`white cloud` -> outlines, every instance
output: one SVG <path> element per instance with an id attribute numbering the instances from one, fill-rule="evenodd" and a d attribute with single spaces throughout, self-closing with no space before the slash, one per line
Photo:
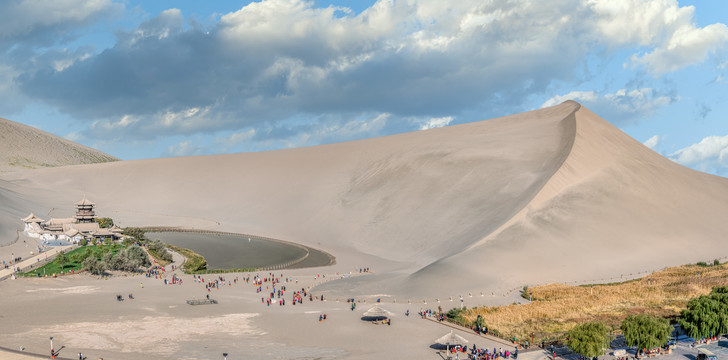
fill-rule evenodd
<path id="1" fill-rule="evenodd" d="M 167 147 L 167 155 L 172 156 L 178 157 L 183 156 L 193 156 L 202 154 L 202 148 L 195 145 L 190 141 L 186 140 L 174 145 Z"/>
<path id="2" fill-rule="evenodd" d="M 75 57 L 67 57 L 53 61 L 52 66 L 56 71 L 63 71 L 77 61 L 82 61 L 89 58 L 91 54 L 85 53 Z"/>
<path id="3" fill-rule="evenodd" d="M 643 143 L 644 145 L 653 150 L 661 143 L 662 138 L 658 135 L 654 135 Z"/>
<path id="4" fill-rule="evenodd" d="M 64 136 L 64 138 L 71 141 L 78 142 L 83 137 L 77 132 L 70 132 Z"/>
<path id="5" fill-rule="evenodd" d="M 321 118 L 315 123 L 293 121 L 288 124 L 256 130 L 250 141 L 259 149 L 289 148 L 355 140 L 380 136 L 388 134 L 383 132 L 388 125 L 392 114 L 386 113 L 370 114 L 352 119 L 348 118 Z"/>
<path id="6" fill-rule="evenodd" d="M 636 55 L 632 58 L 635 63 L 646 64 L 651 71 L 657 73 L 671 72 L 686 66 L 698 63 L 704 60 L 707 56 L 727 47 L 728 43 L 728 27 L 723 24 L 712 24 L 704 28 L 684 27 L 675 32 L 673 36 L 665 46 L 657 48 L 652 52 L 641 56 Z"/>
<path id="7" fill-rule="evenodd" d="M 62 38 L 69 33 L 98 20 L 102 17 L 118 13 L 123 10 L 124 6 L 109 0 L 70 0 L 48 1 L 26 0 L 10 0 L 0 2 L 0 49 L 3 44 L 10 45 L 17 42 L 49 44 Z"/>
<path id="8" fill-rule="evenodd" d="M 126 114 L 115 120 L 101 120 L 93 122 L 86 131 L 90 137 L 110 139 L 117 139 L 126 135 L 133 135 L 137 139 L 148 139 L 156 137 L 160 133 L 164 133 L 169 135 L 178 134 L 188 134 L 205 127 L 210 120 L 208 117 L 211 106 L 202 108 L 196 107 L 191 107 L 176 111 L 169 110 L 149 115 L 140 115 Z"/>
<path id="9" fill-rule="evenodd" d="M 217 138 L 215 141 L 215 145 L 217 145 L 223 153 L 230 152 L 244 144 L 250 141 L 254 136 L 256 132 L 255 129 L 251 129 L 241 132 L 237 132 L 223 138 Z"/>
<path id="10" fill-rule="evenodd" d="M 179 33 L 182 29 L 184 24 L 184 18 L 181 11 L 173 8 L 162 11 L 158 16 L 144 22 L 134 31 L 129 34 L 123 34 L 123 40 L 129 45 L 133 45 L 139 41 L 149 38 L 158 40 L 162 40 L 170 36 L 170 35 Z"/>
<path id="11" fill-rule="evenodd" d="M 112 121 L 97 121 L 91 124 L 90 131 L 99 134 L 106 133 L 106 136 L 101 136 L 106 138 L 113 137 L 107 134 L 120 131 L 125 131 L 125 129 L 129 128 L 136 124 L 140 122 L 140 118 L 136 116 L 127 114 L 122 116 L 118 120 Z"/>
<path id="12" fill-rule="evenodd" d="M 424 130 L 441 127 L 449 125 L 454 119 L 455 118 L 451 116 L 447 116 L 445 117 L 431 118 L 420 125 L 420 130 Z"/>
<path id="13" fill-rule="evenodd" d="M 567 100 L 575 100 L 606 119 L 617 124 L 624 124 L 637 121 L 651 115 L 657 110 L 679 100 L 679 97 L 673 94 L 664 94 L 652 88 L 642 88 L 633 90 L 621 89 L 613 93 L 603 93 L 592 91 L 573 91 L 565 95 L 557 95 L 545 101 L 541 107 L 546 107 L 555 105 Z"/>
<path id="14" fill-rule="evenodd" d="M 676 97 L 660 95 L 658 92 L 651 88 L 643 88 L 628 91 L 622 88 L 613 94 L 605 94 L 604 97 L 610 104 L 622 112 L 627 113 L 645 114 L 650 114 L 656 109 L 665 106 L 680 99 Z"/>
<path id="15" fill-rule="evenodd" d="M 146 126 L 152 128 L 151 121 L 166 129 L 169 118 L 158 114 L 179 113 L 189 107 L 211 110 L 203 127 L 192 117 L 179 118 L 180 123 L 196 122 L 193 126 L 179 126 L 175 132 L 235 130 L 258 124 L 279 122 L 305 113 L 316 119 L 318 114 L 371 113 L 391 113 L 403 118 L 464 109 L 492 99 L 494 95 L 503 92 L 513 99 L 543 88 L 554 78 L 567 77 L 583 55 L 588 36 L 567 21 L 537 21 L 542 16 L 563 17 L 561 10 L 549 4 L 484 4 L 479 1 L 445 2 L 400 2 L 380 1 L 357 15 L 336 15 L 339 7 L 315 8 L 313 3 L 293 0 L 268 0 L 250 4 L 235 12 L 225 15 L 209 29 L 183 28 L 181 13 L 175 9 L 166 11 L 125 34 L 121 32 L 117 46 L 83 61 L 57 67 L 63 71 L 48 72 L 45 68 L 21 77 L 23 90 L 58 106 L 62 112 L 86 119 L 116 119 L 127 114 L 143 118 Z M 561 37 L 574 38 L 572 42 L 563 42 Z M 584 11 L 584 6 L 576 6 L 576 11 Z M 525 89 L 523 83 L 534 84 Z"/>
<path id="16" fill-rule="evenodd" d="M 573 100 L 582 103 L 592 102 L 598 100 L 599 96 L 596 92 L 592 91 L 572 91 L 567 94 L 563 95 L 558 95 L 551 98 L 545 101 L 540 107 L 548 107 L 556 105 L 568 100 Z"/>
<path id="17" fill-rule="evenodd" d="M 84 46 L 78 46 L 77 50 L 57 49 L 57 45 L 66 45 L 79 37 L 83 29 L 103 18 L 109 18 L 122 12 L 124 8 L 123 4 L 114 3 L 110 0 L 67 0 L 49 1 L 27 0 L 0 0 L 0 107 L 5 117 L 20 112 L 31 101 L 22 90 L 17 78 L 26 76 L 36 68 L 42 68 L 63 71 L 77 61 L 89 57 L 85 52 Z"/>
<path id="18" fill-rule="evenodd" d="M 718 172 L 719 173 L 728 169 L 728 135 L 724 136 L 710 136 L 703 138 L 700 142 L 696 143 L 670 154 L 671 159 L 681 164 L 699 169 L 703 171 Z"/>
<path id="19" fill-rule="evenodd" d="M 108 138 L 230 133 L 253 129 L 258 140 L 269 129 L 281 129 L 294 120 L 300 123 L 285 137 L 293 144 L 343 140 L 383 131 L 359 127 L 363 124 L 341 120 L 380 114 L 390 114 L 382 123 L 397 130 L 411 130 L 411 118 L 445 121 L 448 117 L 432 118 L 446 113 L 463 120 L 462 113 L 481 111 L 493 103 L 514 107 L 529 96 L 540 96 L 555 83 L 573 80 L 592 54 L 607 47 L 612 54 L 642 48 L 648 54 L 635 54 L 634 61 L 655 72 L 670 71 L 699 61 L 720 48 L 725 25 L 713 24 L 698 29 L 693 22 L 694 8 L 680 7 L 675 0 L 631 1 L 582 0 L 485 2 L 480 0 L 442 1 L 379 1 L 357 14 L 340 7 L 316 7 L 316 1 L 264 0 L 253 2 L 205 27 L 186 23 L 180 9 L 170 9 L 128 31 L 118 31 L 118 42 L 111 48 L 85 56 L 81 53 L 43 57 L 34 55 L 12 80 L 15 91 L 55 107 L 68 116 L 93 123 L 86 135 Z M 557 103 L 569 97 L 578 100 L 609 119 L 628 123 L 674 101 L 678 98 L 641 85 L 637 88 L 609 94 L 591 91 L 574 92 L 550 99 L 544 104 Z M 115 6 L 107 0 L 63 0 L 65 5 L 74 4 L 85 11 L 49 15 L 49 24 L 88 23 Z M 24 24 L 0 24 L 0 32 L 12 33 L 18 45 Z M 379 124 L 369 120 L 367 127 Z"/>
<path id="20" fill-rule="evenodd" d="M 594 19 L 597 27 L 609 45 L 617 47 L 629 44 L 646 47 L 652 51 L 645 54 L 633 54 L 632 63 L 645 65 L 652 73 L 671 72 L 683 67 L 701 62 L 710 54 L 728 46 L 728 27 L 721 23 L 711 24 L 701 28 L 696 26 L 694 20 L 694 7 L 690 6 L 680 7 L 676 0 L 656 0 L 652 1 L 632 0 L 588 0 L 589 5 L 596 15 Z"/>
<path id="21" fill-rule="evenodd" d="M 318 144 L 353 140 L 381 135 L 380 132 L 386 125 L 391 114 L 387 113 L 382 113 L 368 118 L 352 120 L 341 122 L 332 122 L 320 123 L 310 127 L 308 131 L 301 132 L 293 138 L 287 140 L 287 147 L 295 147 Z"/>

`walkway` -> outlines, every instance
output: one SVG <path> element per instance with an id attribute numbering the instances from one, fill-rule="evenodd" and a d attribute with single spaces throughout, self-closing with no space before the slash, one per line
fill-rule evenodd
<path id="1" fill-rule="evenodd" d="M 425 319 L 441 325 L 445 326 L 471 334 L 509 347 L 510 348 L 514 347 L 513 343 L 501 338 L 490 335 L 479 334 L 474 332 L 472 329 L 465 327 L 446 321 L 438 321 L 433 317 L 425 317 Z M 527 350 L 525 349 L 519 349 L 519 353 L 532 352 L 530 351 L 542 350 L 538 348 L 532 348 Z"/>
<path id="2" fill-rule="evenodd" d="M 21 271 L 28 269 L 36 265 L 45 263 L 46 259 L 50 260 L 61 251 L 67 252 L 78 246 L 74 244 L 65 246 L 53 247 L 43 252 L 22 261 L 18 264 L 12 264 L 10 268 L 0 270 L 0 281 L 8 278 L 14 273 L 13 268 L 21 267 Z"/>
<path id="3" fill-rule="evenodd" d="M 714 342 L 710 344 L 700 345 L 697 346 L 698 352 L 700 349 L 704 349 L 717 356 L 720 358 L 728 358 L 728 341 L 723 340 L 723 341 Z"/>

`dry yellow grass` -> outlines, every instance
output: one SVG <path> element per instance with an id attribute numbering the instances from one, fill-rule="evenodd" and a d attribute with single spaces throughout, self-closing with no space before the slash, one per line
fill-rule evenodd
<path id="1" fill-rule="evenodd" d="M 580 323 L 593 320 L 603 321 L 616 329 L 624 318 L 631 314 L 647 313 L 665 317 L 677 316 L 690 299 L 710 292 L 714 286 L 725 286 L 728 282 L 728 266 L 722 265 L 703 267 L 695 265 L 687 265 L 666 269 L 635 280 L 614 284 L 594 285 L 592 296 L 590 286 L 570 286 L 562 284 L 552 284 L 529 288 L 528 292 L 533 294 L 533 302 L 528 304 L 477 308 L 468 310 L 461 316 L 473 322 L 479 314 L 483 316 L 485 325 L 499 332 L 503 337 L 512 339 L 514 335 L 523 340 L 531 340 L 531 332 L 535 333 L 536 342 L 546 339 L 556 338 Z"/>

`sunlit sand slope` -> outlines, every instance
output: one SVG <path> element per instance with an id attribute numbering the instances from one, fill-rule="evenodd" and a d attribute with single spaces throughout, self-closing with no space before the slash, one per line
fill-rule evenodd
<path id="1" fill-rule="evenodd" d="M 98 163 L 102 162 L 117 161 L 117 158 L 96 150 L 59 137 L 32 127 L 17 123 L 0 117 L 0 172 L 9 171 L 20 168 L 34 168 L 51 167 L 68 165 Z"/>

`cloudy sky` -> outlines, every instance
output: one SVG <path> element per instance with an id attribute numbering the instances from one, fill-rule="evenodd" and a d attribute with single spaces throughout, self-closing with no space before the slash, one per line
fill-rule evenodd
<path id="1" fill-rule="evenodd" d="M 517 0 L 399 1 L 289 0 L 239 1 L 7 0 L 0 2 L 0 116 L 27 124 L 126 159 L 213 154 L 278 149 L 352 140 L 482 120 L 556 104 L 568 99 L 575 99 L 654 150 L 682 164 L 728 177 L 728 1 L 624 0 Z"/>

